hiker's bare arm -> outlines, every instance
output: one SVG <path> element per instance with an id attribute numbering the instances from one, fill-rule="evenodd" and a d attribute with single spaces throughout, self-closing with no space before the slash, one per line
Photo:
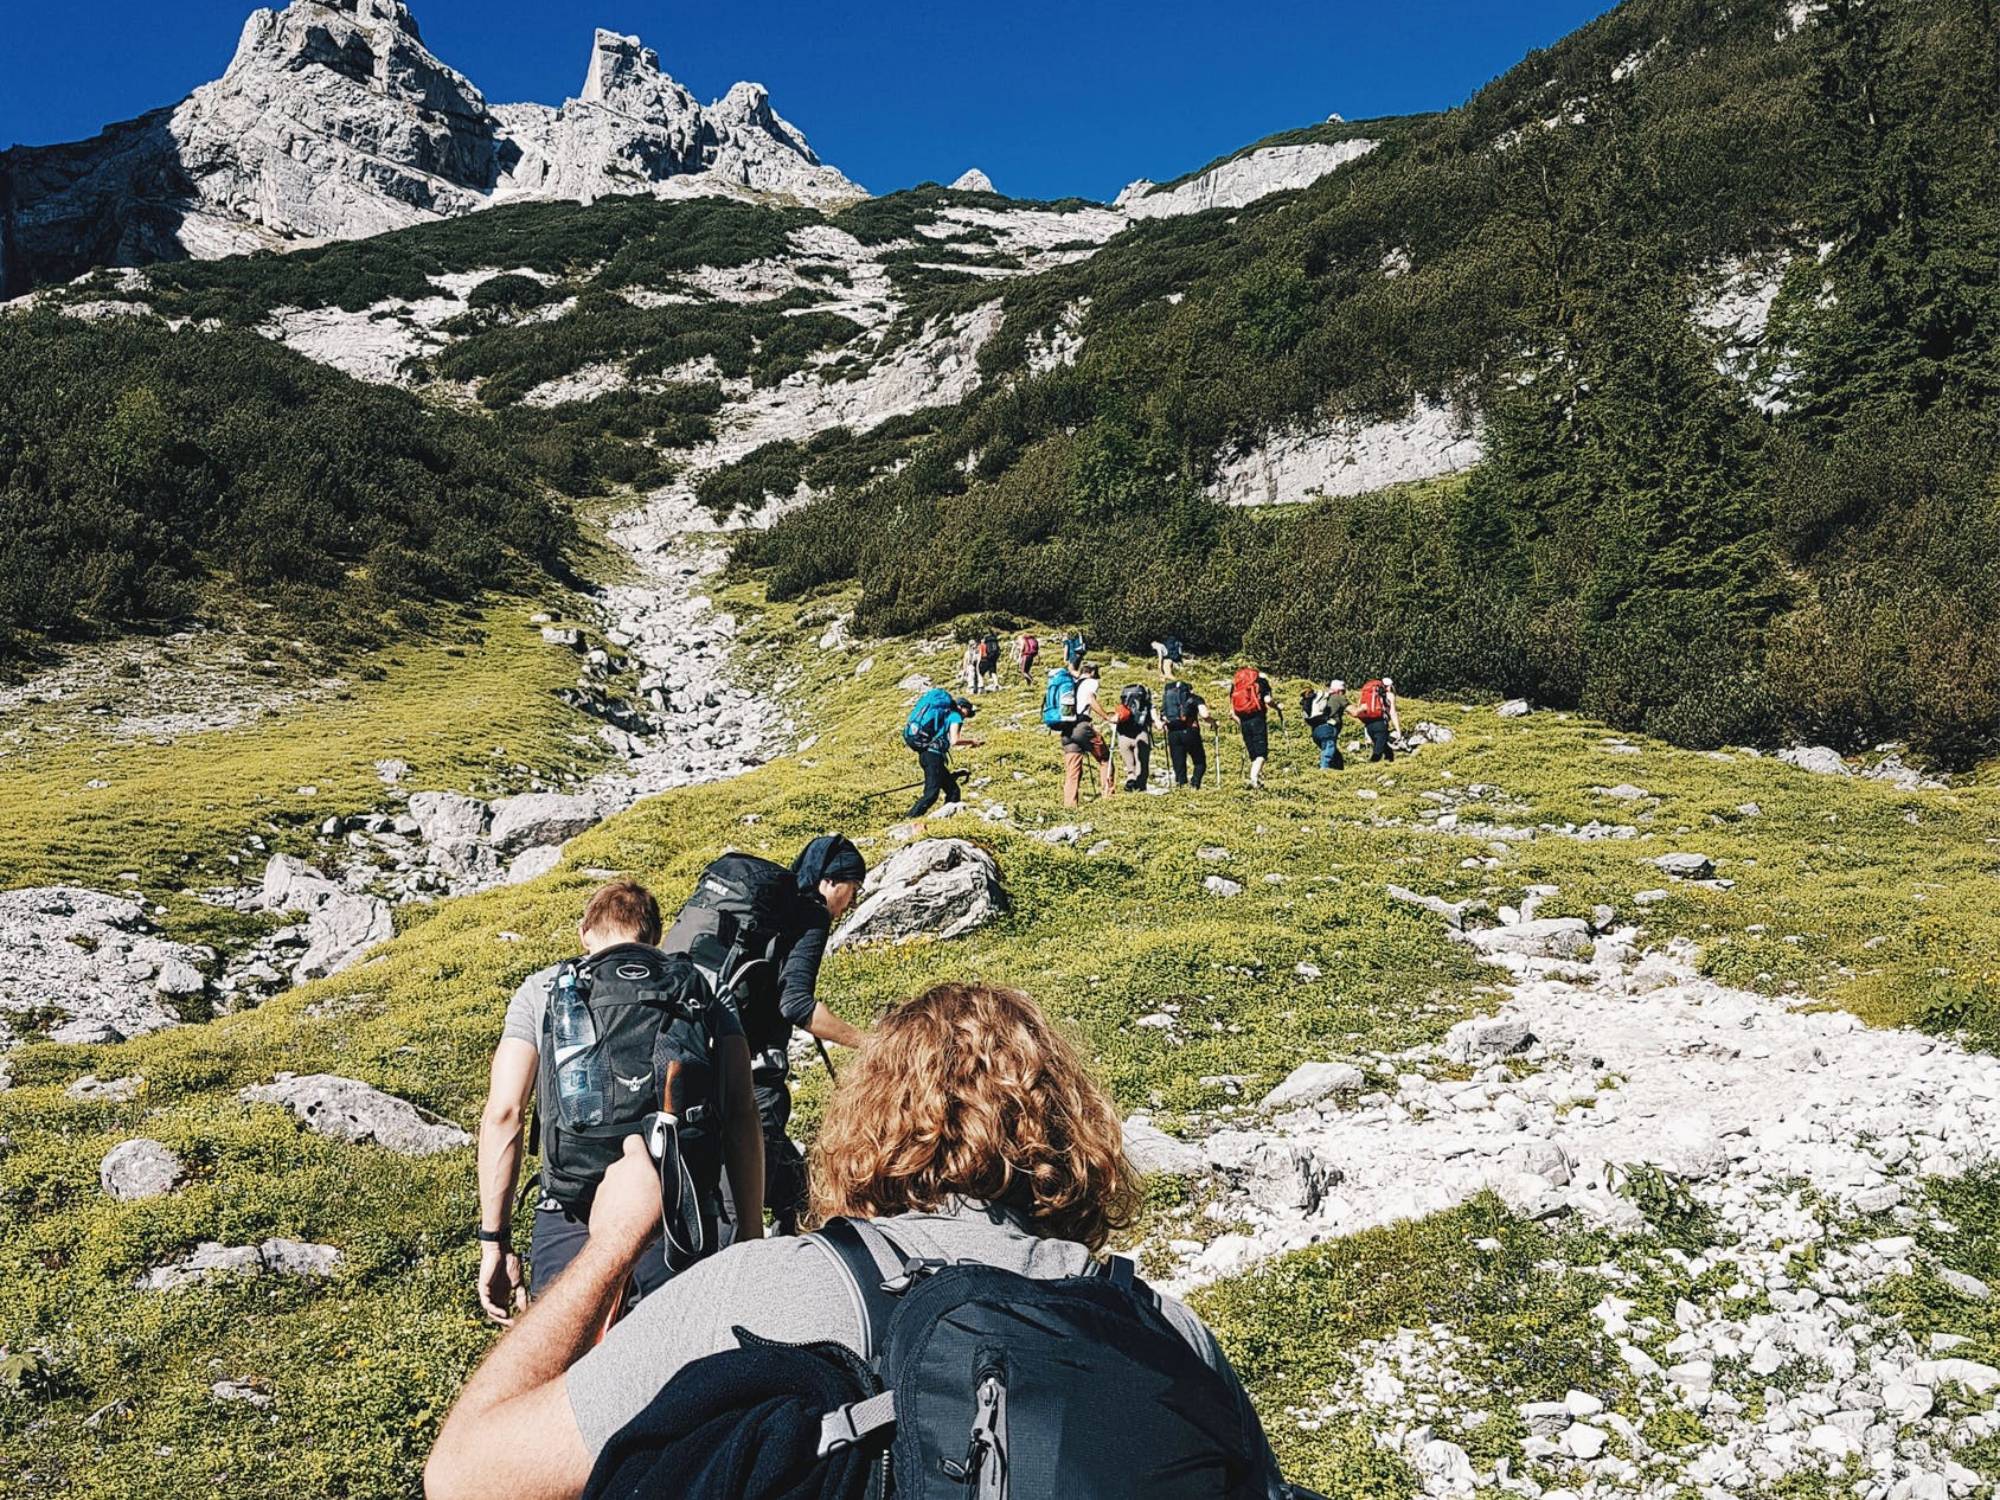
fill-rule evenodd
<path id="1" fill-rule="evenodd" d="M 537 1049 L 516 1036 L 502 1039 L 492 1058 L 488 1094 L 479 1125 L 477 1170 L 481 1228 L 507 1234 L 511 1224 L 514 1192 L 522 1153 L 525 1109 L 536 1081 Z M 521 1280 L 519 1260 L 505 1240 L 501 1243 L 482 1243 L 479 1288 L 480 1303 L 489 1317 L 504 1324 L 511 1321 Z"/>
<path id="2" fill-rule="evenodd" d="M 738 1206 L 737 1240 L 762 1239 L 765 1169 L 763 1136 L 754 1088 L 748 1042 L 739 1035 L 723 1038 L 719 1047 L 728 1112 L 725 1157 L 733 1203 Z"/>
<path id="3" fill-rule="evenodd" d="M 498 1494 L 513 1500 L 570 1500 L 581 1493 L 592 1463 L 564 1388 L 563 1374 L 588 1349 L 641 1252 L 659 1228 L 658 1183 L 651 1159 L 637 1137 L 627 1138 L 624 1156 L 609 1169 L 594 1199 L 589 1240 L 556 1283 L 501 1340 L 466 1385 L 440 1433 L 424 1471 L 427 1500 L 480 1500 Z"/>
<path id="4" fill-rule="evenodd" d="M 818 1039 L 851 1048 L 860 1046 L 864 1036 L 863 1032 L 831 1011 L 823 1001 L 816 1001 L 813 1013 L 805 1028 L 811 1034 Z"/>
<path id="5" fill-rule="evenodd" d="M 965 735 L 961 733 L 959 726 L 953 724 L 948 732 L 950 746 L 955 749 L 960 748 L 978 748 L 982 743 L 978 738 Z"/>

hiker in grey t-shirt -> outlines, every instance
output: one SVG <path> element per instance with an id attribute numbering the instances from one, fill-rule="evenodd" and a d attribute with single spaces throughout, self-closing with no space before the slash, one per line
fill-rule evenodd
<path id="1" fill-rule="evenodd" d="M 870 1218 L 905 1255 L 980 1263 L 1041 1280 L 1079 1274 L 1136 1209 L 1140 1183 L 1124 1154 L 1118 1115 L 1068 1043 L 1024 995 L 982 984 L 940 985 L 888 1014 L 839 1078 L 812 1160 L 815 1213 Z M 636 1141 L 606 1175 L 592 1210 L 589 1240 L 552 1296 L 537 1304 L 471 1378 L 441 1432 L 425 1473 L 430 1500 L 505 1494 L 523 1499 L 577 1496 L 606 1445 L 690 1362 L 737 1346 L 736 1329 L 787 1342 L 836 1341 L 858 1351 L 862 1333 L 848 1282 L 816 1240 L 773 1239 L 736 1246 L 678 1276 L 595 1344 L 591 1342 L 629 1263 L 658 1230 L 651 1163 Z M 1212 1336 L 1184 1305 L 1162 1297 L 1162 1312 L 1198 1355 L 1227 1380 L 1246 1455 L 1262 1455 L 1263 1493 L 1276 1500 L 1287 1494 L 1252 1407 Z M 1034 1079 L 1047 1097 L 1012 1098 L 1018 1079 Z"/>
<path id="2" fill-rule="evenodd" d="M 518 1309 L 526 1284 L 541 1297 L 583 1247 L 588 1231 L 586 1218 L 545 1193 L 538 1199 L 531 1231 L 527 1283 L 510 1243 L 514 1196 L 524 1144 L 527 1103 L 535 1091 L 551 980 L 561 966 L 552 965 L 528 976 L 513 992 L 492 1062 L 489 1087 L 478 1135 L 481 1262 L 478 1285 L 481 1305 L 492 1320 L 507 1323 Z M 763 1148 L 746 1042 L 739 1019 L 728 1005 L 712 1001 L 706 1024 L 723 1077 L 724 1155 L 728 1176 L 761 1201 L 763 1189 Z M 618 880 L 595 892 L 579 925 L 579 939 L 588 954 L 626 943 L 657 944 L 661 936 L 658 904 L 644 886 Z M 642 1296 L 654 1291 L 670 1277 L 662 1242 L 654 1242 L 630 1269 L 634 1289 Z M 762 1231 L 762 1221 L 736 1232 L 753 1238 Z"/>

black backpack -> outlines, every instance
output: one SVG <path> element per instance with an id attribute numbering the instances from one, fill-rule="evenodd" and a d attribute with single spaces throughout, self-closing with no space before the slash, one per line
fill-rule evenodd
<path id="1" fill-rule="evenodd" d="M 744 1347 L 688 1365 L 601 1456 L 585 1495 L 713 1500 L 883 1500 L 1265 1500 L 1272 1492 L 1262 1434 L 1241 1395 L 1194 1350 L 1122 1259 L 1091 1275 L 1041 1280 L 970 1262 L 948 1264 L 908 1258 L 873 1224 L 835 1218 L 814 1237 L 847 1278 L 867 1359 L 828 1343 L 781 1349 L 738 1329 Z"/>
<path id="2" fill-rule="evenodd" d="M 721 856 L 704 869 L 694 891 L 666 933 L 660 946 L 667 952 L 686 955 L 720 998 L 741 1016 L 760 1073 L 789 1066 L 778 1039 L 788 1033 L 777 1012 L 779 951 L 792 936 L 798 898 L 792 874 L 786 867 L 755 855 L 732 853 Z M 776 1057 L 760 1055 L 775 1048 Z"/>
<path id="3" fill-rule="evenodd" d="M 1162 716 L 1169 727 L 1184 729 L 1197 726 L 1197 718 L 1192 687 L 1184 681 L 1174 680 L 1164 685 L 1162 701 Z"/>
<path id="4" fill-rule="evenodd" d="M 691 1192 L 676 1198 L 673 1209 L 688 1214 L 695 1231 L 669 1245 L 669 1259 L 689 1263 L 704 1253 L 710 1237 L 700 1231 L 701 1218 L 710 1211 L 720 1177 L 721 1077 L 713 1056 L 712 991 L 689 959 L 632 942 L 563 963 L 552 978 L 539 1043 L 537 1098 L 543 1190 L 575 1215 L 585 1213 L 598 1182 L 648 1116 L 660 1110 L 676 1116 L 681 1160 L 688 1170 Z"/>
<path id="5" fill-rule="evenodd" d="M 1163 653 L 1167 661 L 1177 664 L 1183 660 L 1183 644 L 1177 637 L 1168 635 L 1162 643 L 1163 647 Z"/>
<path id="6" fill-rule="evenodd" d="M 982 663 L 986 670 L 991 670 L 998 664 L 1000 657 L 1000 641 L 997 633 L 988 632 L 982 642 Z"/>

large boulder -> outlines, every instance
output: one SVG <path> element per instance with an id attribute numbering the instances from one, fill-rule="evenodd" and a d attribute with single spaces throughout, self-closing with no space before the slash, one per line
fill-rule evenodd
<path id="1" fill-rule="evenodd" d="M 479 799 L 448 791 L 428 791 L 413 794 L 408 801 L 408 813 L 418 826 L 419 834 L 428 845 L 446 845 L 473 842 L 484 837 L 491 811 L 488 804 Z"/>
<path id="2" fill-rule="evenodd" d="M 171 1149 L 156 1141 L 141 1138 L 126 1141 L 111 1149 L 100 1162 L 100 1185 L 107 1194 L 123 1201 L 135 1201 L 166 1195 L 186 1179 L 186 1167 Z"/>
<path id="3" fill-rule="evenodd" d="M 1124 1146 L 1127 1157 L 1136 1168 L 1143 1173 L 1188 1176 L 1198 1175 L 1205 1168 L 1205 1158 L 1198 1148 L 1163 1131 L 1146 1121 L 1134 1118 L 1123 1123 Z"/>
<path id="4" fill-rule="evenodd" d="M 1209 1136 L 1200 1147 L 1209 1164 L 1240 1189 L 1244 1189 L 1259 1206 L 1308 1214 L 1316 1212 L 1330 1187 L 1341 1180 L 1342 1173 L 1299 1144 L 1251 1132 L 1225 1131 Z"/>
<path id="5" fill-rule="evenodd" d="M 555 793 L 527 793 L 494 803 L 489 840 L 504 853 L 513 854 L 535 846 L 558 845 L 596 825 L 603 815 L 595 802 L 585 798 Z"/>
<path id="6" fill-rule="evenodd" d="M 272 856 L 266 863 L 259 902 L 264 909 L 275 911 L 315 912 L 342 892 L 342 888 L 319 870 L 293 856 L 280 853 Z"/>
<path id="7" fill-rule="evenodd" d="M 1778 751 L 1777 758 L 1783 763 L 1813 774 L 1846 776 L 1853 774 L 1853 770 L 1836 750 L 1825 746 L 1795 746 Z"/>
<path id="8" fill-rule="evenodd" d="M 1674 879 L 1697 880 L 1706 879 L 1714 875 L 1714 863 L 1707 855 L 1696 852 L 1676 852 L 1655 857 L 1651 863 Z"/>
<path id="9" fill-rule="evenodd" d="M 1349 1063 L 1316 1061 L 1301 1064 L 1264 1097 L 1262 1107 L 1272 1111 L 1299 1108 L 1316 1103 L 1335 1093 L 1358 1091 L 1366 1081 L 1362 1070 Z"/>
<path id="10" fill-rule="evenodd" d="M 1450 1060 L 1463 1063 L 1483 1062 L 1521 1050 L 1532 1040 L 1528 1023 L 1517 1019 L 1497 1017 L 1480 1017 L 1458 1023 L 1448 1030 L 1443 1046 L 1444 1055 Z"/>
<path id="11" fill-rule="evenodd" d="M 246 1103 L 273 1103 L 290 1109 L 306 1127 L 320 1134 L 359 1143 L 373 1143 L 407 1156 L 421 1156 L 454 1149 L 470 1143 L 471 1137 L 458 1126 L 358 1080 L 327 1074 L 299 1075 L 279 1073 L 271 1084 L 247 1087 L 238 1096 Z"/>
<path id="12" fill-rule="evenodd" d="M 864 887 L 864 899 L 834 938 L 831 947 L 874 940 L 919 937 L 954 938 L 997 919 L 1009 909 L 1009 900 L 992 855 L 963 839 L 926 839 L 901 850 L 870 872 Z"/>
<path id="13" fill-rule="evenodd" d="M 387 902 L 375 896 L 339 891 L 311 914 L 306 926 L 309 946 L 293 969 L 294 982 L 303 982 L 335 973 L 359 960 L 369 948 L 394 936 L 393 910 Z"/>

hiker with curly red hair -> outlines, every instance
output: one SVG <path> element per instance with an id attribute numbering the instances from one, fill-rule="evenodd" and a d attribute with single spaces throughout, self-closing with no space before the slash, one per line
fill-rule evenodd
<path id="1" fill-rule="evenodd" d="M 1022 992 L 983 983 L 943 983 L 896 1007 L 872 1030 L 837 1082 L 811 1161 L 816 1235 L 742 1243 L 676 1277 L 590 1348 L 603 1309 L 658 1226 L 657 1186 L 643 1147 L 612 1169 L 598 1195 L 590 1241 L 548 1300 L 535 1306 L 472 1378 L 441 1434 L 425 1476 L 430 1496 L 575 1496 L 590 1477 L 594 1493 L 849 1495 L 845 1479 L 893 1456 L 899 1474 L 940 1420 L 945 1466 L 976 1494 L 1004 1471 L 1017 1495 L 1277 1500 L 1287 1494 L 1256 1416 L 1214 1338 L 1189 1310 L 1096 1254 L 1135 1216 L 1143 1185 L 1125 1153 L 1118 1113 L 1068 1037 Z M 839 1371 L 828 1349 L 877 1358 L 890 1391 L 831 1409 L 787 1386 L 784 1403 L 741 1383 L 800 1365 Z M 897 1380 L 894 1351 L 951 1339 L 953 1329 L 990 1325 L 977 1353 L 953 1352 L 932 1373 L 965 1390 L 922 1408 Z M 946 1302 L 952 1317 L 908 1328 Z"/>

